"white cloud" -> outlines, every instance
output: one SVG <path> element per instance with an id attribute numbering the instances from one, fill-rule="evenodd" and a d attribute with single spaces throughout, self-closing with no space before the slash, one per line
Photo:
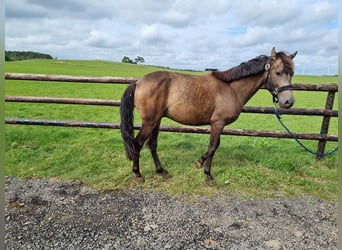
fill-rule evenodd
<path id="1" fill-rule="evenodd" d="M 89 47 L 101 48 L 105 48 L 103 49 L 110 48 L 115 48 L 119 46 L 123 46 L 125 43 L 126 42 L 122 39 L 121 41 L 119 37 L 115 37 L 111 36 L 107 33 L 102 31 L 92 30 L 91 30 L 89 34 L 89 37 L 85 39 L 85 44 L 91 46 Z"/>
<path id="2" fill-rule="evenodd" d="M 7 50 L 37 50 L 59 58 L 119 60 L 125 55 L 134 56 L 139 55 L 145 58 L 146 63 L 180 68 L 203 69 L 207 67 L 226 69 L 260 54 L 269 54 L 272 47 L 290 52 L 299 51 L 295 62 L 306 67 L 305 72 L 321 74 L 318 66 L 311 66 L 310 62 L 314 61 L 321 64 L 321 68 L 325 68 L 327 63 L 334 64 L 330 72 L 337 73 L 337 1 L 325 0 L 282 1 L 270 0 L 252 0 L 245 4 L 231 0 L 204 1 L 156 0 L 118 0 L 114 1 L 72 0 L 49 1 L 43 0 L 6 0 L 6 31 L 5 44 Z"/>
<path id="3" fill-rule="evenodd" d="M 141 35 L 141 39 L 146 42 L 158 43 L 163 40 L 162 35 L 161 37 L 161 32 L 162 31 L 158 30 L 157 25 L 153 24 L 154 25 L 147 25 L 142 27 Z"/>
<path id="4" fill-rule="evenodd" d="M 249 2 L 249 4 L 239 5 L 238 9 L 239 13 L 238 17 L 241 23 L 246 25 L 255 25 L 267 27 L 272 27 L 283 24 L 297 18 L 301 14 L 303 6 L 299 4 L 296 0 L 281 1 L 275 0 L 258 0 Z"/>

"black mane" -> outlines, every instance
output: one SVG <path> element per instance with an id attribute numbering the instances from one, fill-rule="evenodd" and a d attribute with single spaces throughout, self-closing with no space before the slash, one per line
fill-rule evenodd
<path id="1" fill-rule="evenodd" d="M 264 55 L 260 55 L 262 56 L 257 57 L 246 62 L 241 63 L 241 64 L 230 69 L 225 71 L 216 71 L 212 72 L 212 75 L 216 78 L 228 83 L 239 79 L 258 74 L 264 70 L 265 64 L 269 61 L 269 57 Z"/>

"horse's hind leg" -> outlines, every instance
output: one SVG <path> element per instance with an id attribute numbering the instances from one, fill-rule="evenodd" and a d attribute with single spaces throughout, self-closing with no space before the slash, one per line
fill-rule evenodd
<path id="1" fill-rule="evenodd" d="M 159 132 L 159 128 L 160 122 L 154 128 L 148 141 L 147 144 L 151 152 L 156 169 L 156 171 L 157 173 L 162 175 L 164 178 L 168 178 L 172 177 L 170 175 L 162 166 L 157 153 L 157 141 Z"/>
<path id="2" fill-rule="evenodd" d="M 139 160 L 140 156 L 140 152 L 145 142 L 150 136 L 153 130 L 153 127 L 155 127 L 151 125 L 147 125 L 147 124 L 143 122 L 142 126 L 138 134 L 135 139 L 135 148 L 136 146 L 135 154 L 136 154 L 133 158 L 133 165 L 132 170 L 137 178 L 138 181 L 142 182 L 145 180 L 144 179 L 140 172 Z"/>

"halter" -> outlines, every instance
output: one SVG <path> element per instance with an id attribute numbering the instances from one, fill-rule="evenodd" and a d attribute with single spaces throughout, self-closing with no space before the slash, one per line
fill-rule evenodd
<path id="1" fill-rule="evenodd" d="M 267 73 L 267 75 L 265 81 L 266 88 L 269 90 L 273 97 L 273 102 L 276 106 L 279 102 L 278 94 L 281 92 L 289 90 L 293 90 L 293 85 L 291 84 L 276 88 L 274 85 L 270 76 L 270 74 L 269 70 L 271 67 L 270 63 L 268 62 L 265 66 L 265 70 Z"/>

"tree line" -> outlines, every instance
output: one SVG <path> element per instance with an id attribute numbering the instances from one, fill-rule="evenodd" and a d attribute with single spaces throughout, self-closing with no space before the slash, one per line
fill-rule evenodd
<path id="1" fill-rule="evenodd" d="M 37 52 L 27 51 L 5 51 L 5 61 L 16 61 L 20 60 L 39 59 L 53 59 L 53 57 L 51 55 Z"/>
<path id="2" fill-rule="evenodd" d="M 5 51 L 5 61 L 16 61 L 20 60 L 39 59 L 54 59 L 51 55 L 43 53 L 30 51 Z M 129 57 L 128 56 L 124 56 L 121 61 L 123 63 L 139 64 L 143 64 L 145 61 L 144 57 L 138 56 L 133 60 Z"/>
<path id="3" fill-rule="evenodd" d="M 145 62 L 144 58 L 140 56 L 137 56 L 134 60 L 134 61 L 130 58 L 128 56 L 124 56 L 121 61 L 123 63 L 139 64 L 141 64 Z"/>

